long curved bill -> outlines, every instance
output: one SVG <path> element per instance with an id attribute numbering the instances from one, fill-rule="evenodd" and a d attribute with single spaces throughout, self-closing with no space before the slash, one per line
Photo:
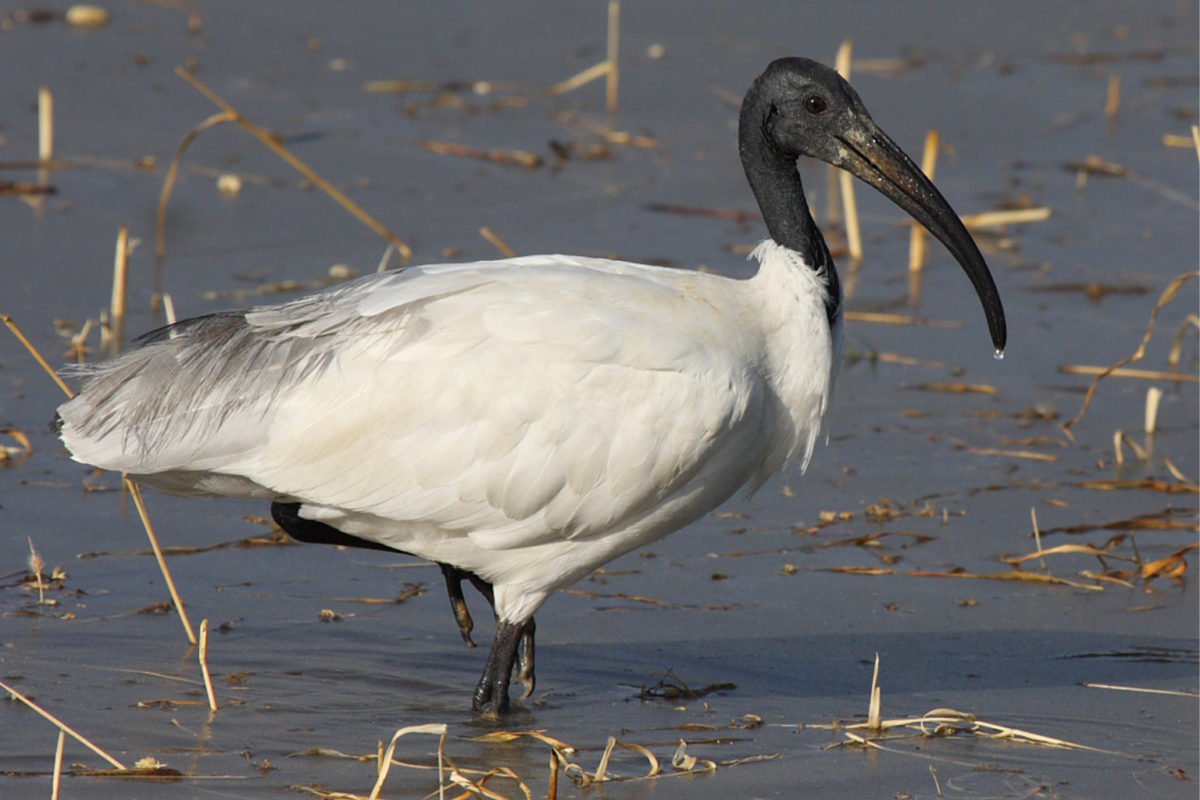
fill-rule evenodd
<path id="1" fill-rule="evenodd" d="M 952 208 L 921 170 L 898 145 L 872 122 L 867 130 L 857 128 L 838 139 L 843 148 L 838 166 L 855 175 L 885 195 L 923 225 L 946 246 L 965 271 L 981 301 L 992 340 L 998 355 L 1002 354 L 1006 343 L 1006 320 L 999 294 L 987 265 L 973 239 Z"/>

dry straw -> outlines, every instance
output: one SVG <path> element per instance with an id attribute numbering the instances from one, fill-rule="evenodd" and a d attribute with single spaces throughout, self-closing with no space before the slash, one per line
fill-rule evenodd
<path id="1" fill-rule="evenodd" d="M 395 246 L 406 263 L 412 258 L 412 252 L 409 246 L 343 193 L 279 143 L 275 135 L 250 120 L 191 73 L 178 67 L 174 72 L 195 89 L 216 105 L 281 159 L 329 196 L 361 222 Z M 218 115 L 206 121 L 216 125 L 227 120 Z M 176 157 L 180 158 L 183 152 L 177 151 Z"/>
<path id="2" fill-rule="evenodd" d="M 30 553 L 28 560 L 29 567 L 35 578 L 39 597 L 39 605 L 45 605 L 44 593 L 45 583 L 43 579 L 44 561 L 34 547 L 31 537 L 27 537 Z"/>
<path id="3" fill-rule="evenodd" d="M 38 157 L 39 165 L 37 181 L 38 197 L 34 207 L 40 209 L 42 200 L 47 192 L 51 191 L 49 184 L 49 165 L 53 164 L 54 152 L 54 94 L 48 87 L 39 87 L 38 96 Z"/>
<path id="4" fill-rule="evenodd" d="M 513 258 L 517 255 L 515 251 L 508 243 L 486 226 L 482 226 L 479 230 L 480 235 L 494 246 L 507 258 Z"/>
<path id="5" fill-rule="evenodd" d="M 879 662 L 877 654 L 875 669 L 873 676 L 867 721 L 850 724 L 839 722 L 828 724 L 801 724 L 803 728 L 840 731 L 845 738 L 840 742 L 827 746 L 831 748 L 852 744 L 905 755 L 912 755 L 883 745 L 854 731 L 866 731 L 876 738 L 900 729 L 907 729 L 917 732 L 923 737 L 941 737 L 970 734 L 983 738 L 1004 740 L 1019 744 L 1088 751 L 1115 755 L 1119 754 L 1049 736 L 1012 727 L 979 720 L 975 715 L 947 708 L 935 708 L 921 716 L 885 720 L 881 719 L 878 697 L 878 680 Z M 797 727 L 773 723 L 770 727 Z"/>
<path id="6" fill-rule="evenodd" d="M 173 579 L 166 564 L 164 555 L 142 499 L 139 486 L 130 478 L 123 476 L 123 481 L 134 503 L 147 535 L 181 622 L 190 644 L 196 644 L 197 640 L 184 606 Z"/>
<path id="7" fill-rule="evenodd" d="M 1118 361 L 1109 367 L 1100 369 L 1087 389 L 1081 408 L 1074 417 L 1063 424 L 1062 430 L 1074 442 L 1074 436 L 1071 430 L 1086 414 L 1090 406 L 1100 381 L 1129 364 L 1141 360 L 1145 355 L 1146 349 L 1154 333 L 1158 316 L 1163 307 L 1172 301 L 1185 283 L 1200 276 L 1200 272 L 1188 272 L 1175 277 L 1163 291 L 1151 312 L 1144 335 L 1134 353 Z"/>
<path id="8" fill-rule="evenodd" d="M 1034 207 L 1030 208 L 999 210 L 964 216 L 960 218 L 965 227 L 972 229 L 998 227 L 1006 225 L 1045 221 L 1052 216 L 1052 210 L 1047 207 Z"/>
<path id="9" fill-rule="evenodd" d="M 51 800 L 58 800 L 60 793 L 62 773 L 62 766 L 65 747 L 66 731 L 60 728 L 57 739 L 54 763 L 52 783 L 52 795 Z"/>
<path id="10" fill-rule="evenodd" d="M 853 176 L 843 170 L 835 170 L 842 200 L 848 251 L 853 265 L 861 263 L 863 255 L 861 232 Z M 853 45 L 851 40 L 845 40 L 839 47 L 835 60 L 836 71 L 847 81 L 851 80 Z"/>
<path id="11" fill-rule="evenodd" d="M 38 157 L 41 162 L 51 162 L 54 157 L 54 94 L 48 87 L 39 87 L 38 96 L 38 118 L 39 124 L 38 135 Z"/>
<path id="12" fill-rule="evenodd" d="M 114 273 L 110 309 L 110 335 L 107 348 L 111 355 L 119 354 L 123 346 L 126 312 L 127 282 L 130 248 L 128 229 L 122 225 L 118 232 L 114 261 Z"/>
<path id="13" fill-rule="evenodd" d="M 1041 538 L 1041 532 L 1036 511 L 1036 507 L 1031 507 L 1030 511 L 1032 528 L 1036 546 L 1039 556 L 1039 562 L 1043 570 L 1046 569 L 1046 563 L 1041 557 L 1043 549 Z"/>
<path id="14" fill-rule="evenodd" d="M 0 318 L 14 335 L 46 373 L 52 378 L 59 387 L 69 398 L 74 396 L 74 393 L 42 356 L 35 346 L 27 339 L 13 318 L 7 314 L 0 314 Z"/>
<path id="15" fill-rule="evenodd" d="M 124 475 L 123 481 L 134 502 L 150 542 L 160 569 L 166 582 L 177 611 L 190 643 L 195 645 L 196 639 L 184 607 L 164 558 L 151 522 L 142 501 L 138 485 Z M 68 398 L 72 398 L 76 395 L 48 363 L 34 345 L 24 335 L 11 316 L 4 314 L 0 317 L 36 361 L 56 383 Z"/>
<path id="16" fill-rule="evenodd" d="M 877 732 L 882 731 L 882 703 L 881 688 L 878 683 L 880 664 L 879 654 L 875 653 L 875 658 L 870 693 L 867 724 L 867 729 Z"/>
<path id="17" fill-rule="evenodd" d="M 611 114 L 616 112 L 618 108 L 619 68 L 619 38 L 620 0 L 610 0 L 608 8 L 607 62 L 610 66 L 607 76 L 606 89 L 606 110 Z"/>
<path id="18" fill-rule="evenodd" d="M 207 651 L 209 622 L 207 618 L 201 621 L 198 650 L 198 657 L 209 706 L 210 712 L 215 713 L 218 707 L 207 661 Z"/>
<path id="19" fill-rule="evenodd" d="M 90 750 L 111 764 L 118 769 L 124 770 L 127 768 L 123 764 L 76 731 L 58 718 L 18 691 L 0 680 L 0 687 L 9 693 L 11 697 L 21 702 L 58 727 L 61 732 L 71 736 Z"/>
<path id="20" fill-rule="evenodd" d="M 448 728 L 446 724 L 434 724 L 409 726 L 398 729 L 394 734 L 385 752 L 379 761 L 377 780 L 369 796 L 369 800 L 377 800 L 389 773 L 397 743 L 400 738 L 411 733 L 434 735 L 439 736 L 438 751 L 438 779 L 439 785 L 438 798 L 445 798 L 445 787 L 444 770 L 445 760 L 444 749 Z"/>
<path id="21" fill-rule="evenodd" d="M 569 93 L 601 78 L 606 78 L 606 110 L 611 114 L 618 111 L 619 68 L 619 42 L 620 0 L 610 0 L 608 7 L 608 28 L 605 60 L 594 65 L 549 88 L 549 93 L 555 95 Z"/>
<path id="22" fill-rule="evenodd" d="M 1108 80 L 1105 107 L 1104 112 L 1106 117 L 1110 122 L 1114 121 L 1119 111 L 1121 99 L 1120 81 L 1120 77 L 1116 75 L 1111 75 Z"/>
<path id="23" fill-rule="evenodd" d="M 918 273 L 923 270 L 926 253 L 926 230 L 919 224 L 913 224 L 911 234 L 908 266 L 910 273 Z M 935 179 L 938 151 L 940 139 L 937 130 L 931 130 L 926 134 L 922 162 L 922 170 L 931 182 Z"/>
<path id="24" fill-rule="evenodd" d="M 166 257 L 166 243 L 165 232 L 167 208 L 177 180 L 183 157 L 191 143 L 205 131 L 217 125 L 236 121 L 238 117 L 235 111 L 223 111 L 206 119 L 185 134 L 177 146 L 175 152 L 166 172 L 160 193 L 156 216 L 156 258 L 160 261 Z"/>
<path id="25" fill-rule="evenodd" d="M 537 169 L 545 163 L 543 157 L 537 153 L 516 149 L 483 149 L 455 143 L 435 140 L 421 140 L 416 143 L 421 147 L 437 154 L 478 159 L 498 164 L 519 166 L 529 169 Z"/>

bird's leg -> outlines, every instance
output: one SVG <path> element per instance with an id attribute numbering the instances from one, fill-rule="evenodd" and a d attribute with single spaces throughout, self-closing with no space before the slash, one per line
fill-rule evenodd
<path id="1" fill-rule="evenodd" d="M 453 613 L 463 639 L 468 646 L 472 648 L 477 647 L 470 634 L 473 629 L 473 621 L 462 592 L 461 581 L 469 575 L 461 570 L 448 564 L 439 564 L 445 580 L 448 594 Z"/>
<path id="2" fill-rule="evenodd" d="M 525 688 L 521 699 L 526 699 L 532 695 L 536 684 L 535 669 L 535 623 L 531 617 L 521 637 L 520 650 L 518 680 Z M 473 573 L 466 573 L 473 584 L 495 610 L 494 603 L 494 590 L 492 585 Z"/>
<path id="3" fill-rule="evenodd" d="M 519 662 L 518 681 L 525 687 L 522 696 L 523 701 L 532 695 L 536 685 L 535 670 L 535 635 L 536 625 L 532 616 L 526 623 L 521 638 Z"/>
<path id="4" fill-rule="evenodd" d="M 460 571 L 460 574 L 468 578 L 472 584 L 483 596 L 495 612 L 494 591 L 492 584 L 474 574 Z"/>
<path id="5" fill-rule="evenodd" d="M 498 619 L 496 636 L 481 677 L 477 685 L 473 699 L 473 709 L 485 717 L 495 719 L 501 717 L 509 711 L 508 689 L 514 664 L 517 660 L 518 651 L 531 625 L 531 620 L 519 623 L 513 623 Z"/>

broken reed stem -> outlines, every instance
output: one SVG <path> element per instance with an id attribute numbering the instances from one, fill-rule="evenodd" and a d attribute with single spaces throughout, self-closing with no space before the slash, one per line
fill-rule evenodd
<path id="1" fill-rule="evenodd" d="M 847 39 L 840 44 L 835 57 L 835 69 L 845 80 L 849 81 L 851 77 L 853 49 L 853 40 Z"/>
<path id="2" fill-rule="evenodd" d="M 47 165 L 53 162 L 54 144 L 54 99 L 52 91 L 47 87 L 39 87 L 38 96 L 38 118 L 39 122 L 38 137 L 38 153 L 39 167 L 37 181 L 39 187 L 45 188 L 49 186 L 50 177 Z M 36 207 L 40 208 L 45 196 L 41 194 L 35 201 Z"/>
<path id="3" fill-rule="evenodd" d="M 154 554 L 167 585 L 173 602 L 185 631 L 190 644 L 196 645 L 197 640 L 181 598 L 168 568 L 156 535 L 142 499 L 138 485 L 127 476 L 123 475 L 123 481 L 132 498 L 153 550 Z"/>
<path id="4" fill-rule="evenodd" d="M 379 764 L 379 772 L 376 783 L 369 796 L 369 800 L 377 800 L 390 770 L 393 755 L 399 738 L 410 733 L 425 733 L 439 736 L 438 753 L 438 766 L 439 798 L 444 798 L 445 785 L 444 774 L 444 745 L 448 730 L 448 725 L 442 723 L 410 726 L 402 728 L 396 731 Z"/>
<path id="5" fill-rule="evenodd" d="M 937 775 L 937 769 L 931 764 L 929 768 L 930 773 L 935 785 L 936 796 L 940 798 L 944 796 Z"/>
<path id="6" fill-rule="evenodd" d="M 1144 433 L 1149 436 L 1156 432 L 1157 413 L 1163 393 L 1157 386 L 1152 386 L 1147 389 L 1144 419 Z"/>
<path id="7" fill-rule="evenodd" d="M 1036 511 L 1036 507 L 1031 506 L 1030 512 L 1031 516 L 1031 522 L 1037 550 L 1040 554 L 1043 550 L 1041 539 L 1041 534 Z M 1044 558 L 1039 558 L 1039 562 L 1044 571 L 1047 567 Z"/>
<path id="8" fill-rule="evenodd" d="M 547 800 L 557 800 L 558 794 L 558 777 L 560 766 L 560 758 L 556 749 L 552 747 L 550 750 L 549 769 L 550 770 L 548 786 Z"/>
<path id="9" fill-rule="evenodd" d="M 319 175 L 301 160 L 277 142 L 271 133 L 248 119 L 191 73 L 181 68 L 176 68 L 175 72 L 192 87 L 220 108 L 234 116 L 234 121 L 250 133 L 275 154 L 333 199 L 362 223 L 395 246 L 406 264 L 412 257 L 411 248 L 387 228 L 376 220 L 356 203 Z"/>
<path id="10" fill-rule="evenodd" d="M 607 61 L 609 66 L 606 83 L 606 110 L 611 114 L 616 112 L 618 108 L 619 68 L 618 62 L 619 44 L 620 0 L 610 0 L 608 7 Z"/>
<path id="11" fill-rule="evenodd" d="M 974 715 L 947 708 L 932 709 L 925 716 L 883 721 L 884 730 L 905 727 L 916 729 L 927 737 L 935 732 L 931 725 L 953 725 L 957 730 L 992 739 L 1013 741 L 1018 743 L 1110 754 L 1115 755 L 1114 751 L 1109 751 L 1024 730 L 978 720 Z M 840 730 L 853 742 L 883 750 L 889 749 L 854 734 L 849 731 L 866 729 L 867 723 L 857 723 L 846 725 L 838 722 L 831 725 L 810 723 L 805 725 L 815 729 Z"/>
<path id="12" fill-rule="evenodd" d="M 1129 692 L 1174 696 L 1189 698 L 1194 698 L 1198 697 L 1197 693 L 1193 691 L 1187 691 L 1169 690 L 1137 687 L 1121 685 L 1098 683 L 1085 682 L 1080 685 L 1086 688 L 1090 688 Z"/>
<path id="13" fill-rule="evenodd" d="M 190 643 L 195 644 L 196 640 L 184 607 L 162 553 L 136 483 L 124 475 L 123 480 L 132 497 L 155 554 L 156 559 L 166 582 Z M 57 384 L 68 398 L 74 398 L 75 394 L 24 335 L 9 315 L 4 315 L 0 317 L 37 362 Z"/>
<path id="14" fill-rule="evenodd" d="M 1106 101 L 1105 104 L 1105 117 L 1111 122 L 1115 119 L 1119 110 L 1121 98 L 1120 85 L 1120 77 L 1117 75 L 1111 75 L 1108 80 Z"/>
<path id="15" fill-rule="evenodd" d="M 1048 219 L 1052 214 L 1052 210 L 1047 207 L 1028 208 L 990 211 L 971 215 L 960 216 L 961 223 L 969 229 L 988 227 L 996 227 L 1010 224 L 1039 222 Z"/>
<path id="16" fill-rule="evenodd" d="M 26 349 L 39 365 L 55 382 L 68 398 L 72 398 L 76 395 L 47 362 L 36 348 L 24 335 L 17 324 L 9 314 L 2 314 L 0 318 Z"/>
<path id="17" fill-rule="evenodd" d="M 508 165 L 516 165 L 529 169 L 539 168 L 544 162 L 543 157 L 536 153 L 514 149 L 503 149 L 489 150 L 448 142 L 432 140 L 418 140 L 417 145 L 423 148 L 439 154 L 473 158 Z"/>
<path id="18" fill-rule="evenodd" d="M 517 254 L 504 240 L 492 231 L 489 227 L 484 226 L 479 229 L 480 235 L 493 245 L 507 258 L 514 258 Z"/>
<path id="19" fill-rule="evenodd" d="M 1200 376 L 1188 373 L 1115 367 L 1104 367 L 1092 365 L 1068 365 L 1060 366 L 1059 371 L 1065 374 L 1074 374 L 1087 376 L 1110 377 L 1150 380 L 1162 380 L 1182 383 L 1193 382 L 1200 382 Z"/>
<path id="20" fill-rule="evenodd" d="M 212 682 L 207 662 L 208 618 L 201 621 L 199 639 L 198 656 L 210 710 L 214 714 L 219 708 L 215 696 Z"/>
<path id="21" fill-rule="evenodd" d="M 851 310 L 844 312 L 844 318 L 848 320 L 879 324 L 929 326 L 947 328 L 957 328 L 962 327 L 962 322 L 955 320 L 937 320 L 929 318 L 886 312 L 858 311 Z"/>
<path id="22" fill-rule="evenodd" d="M 882 730 L 881 709 L 881 689 L 878 684 L 880 664 L 879 654 L 876 653 L 870 694 L 867 726 L 869 730 L 878 732 Z"/>
<path id="23" fill-rule="evenodd" d="M 127 767 L 49 712 L 15 689 L 2 681 L 0 681 L 0 687 L 6 691 L 15 699 L 24 704 L 59 728 L 60 732 L 66 733 L 118 769 L 125 770 Z"/>
<path id="24" fill-rule="evenodd" d="M 609 73 L 611 66 L 607 60 L 594 65 L 561 82 L 550 87 L 548 92 L 555 95 L 568 93 L 604 76 Z"/>
<path id="25" fill-rule="evenodd" d="M 853 264 L 861 263 L 863 254 L 861 235 L 853 176 L 842 170 L 837 170 L 837 176 L 842 202 L 848 251 Z M 851 40 L 845 40 L 839 47 L 835 61 L 837 72 L 847 81 L 851 79 L 853 44 Z"/>
<path id="26" fill-rule="evenodd" d="M 126 309 L 127 279 L 129 256 L 129 240 L 128 229 L 124 226 L 119 229 L 116 246 L 110 313 L 111 335 L 109 343 L 109 351 L 111 355 L 117 355 L 122 351 Z"/>
<path id="27" fill-rule="evenodd" d="M 1168 365 L 1173 369 L 1178 370 L 1182 352 L 1182 348 L 1185 337 L 1189 330 L 1193 328 L 1200 330 L 1200 316 L 1194 314 L 1190 314 L 1178 330 L 1174 339 L 1168 355 Z"/>
<path id="28" fill-rule="evenodd" d="M 594 782 L 598 783 L 605 782 L 607 778 L 608 765 L 617 742 L 615 736 L 609 736 L 605 748 L 594 775 Z"/>
<path id="29" fill-rule="evenodd" d="M 912 226 L 909 257 L 909 271 L 913 273 L 923 270 L 926 253 L 926 232 L 923 226 L 917 224 Z M 933 182 L 935 175 L 940 137 L 938 131 L 930 129 L 925 138 L 923 155 L 921 167 L 926 176 Z"/>
<path id="30" fill-rule="evenodd" d="M 83 364 L 86 360 L 87 339 L 94 324 L 94 319 L 88 318 L 84 322 L 80 329 L 71 339 L 71 346 L 68 352 L 68 356 L 73 356 L 77 364 Z"/>
<path id="31" fill-rule="evenodd" d="M 620 0 L 610 0 L 608 7 L 608 22 L 606 52 L 606 59 L 548 88 L 548 93 L 554 95 L 569 93 L 602 77 L 606 78 L 606 109 L 612 115 L 618 107 L 619 67 L 618 63 L 619 49 L 619 34 Z"/>
<path id="32" fill-rule="evenodd" d="M 1079 411 L 1074 417 L 1063 424 L 1062 429 L 1069 439 L 1074 440 L 1071 428 L 1086 415 L 1100 381 L 1121 368 L 1144 357 L 1147 345 L 1153 336 L 1158 316 L 1162 308 L 1172 300 L 1186 282 L 1192 279 L 1200 277 L 1200 271 L 1184 273 L 1175 277 L 1161 294 L 1150 314 L 1146 330 L 1135 352 L 1113 364 L 1096 375 L 1087 390 Z"/>
<path id="33" fill-rule="evenodd" d="M 163 307 L 165 320 L 168 325 L 172 326 L 176 323 L 177 319 L 176 311 L 173 302 L 172 296 L 168 293 L 163 293 L 161 296 Z M 173 339 L 178 333 L 173 331 L 171 335 Z"/>
<path id="34" fill-rule="evenodd" d="M 54 99 L 53 92 L 47 87 L 42 86 L 38 91 L 38 115 L 39 125 L 38 148 L 39 160 L 43 162 L 49 162 L 53 160 L 54 152 Z"/>
<path id="35" fill-rule="evenodd" d="M 1184 475 L 1173 463 L 1169 458 L 1164 458 L 1163 461 L 1164 465 L 1168 470 L 1180 483 L 1194 487 L 1196 486 L 1196 482 Z"/>
<path id="36" fill-rule="evenodd" d="M 44 594 L 44 589 L 45 585 L 43 579 L 44 561 L 37 552 L 32 542 L 31 536 L 27 536 L 27 541 L 29 546 L 30 554 L 28 561 L 29 566 L 37 581 L 37 586 L 39 597 L 39 606 L 45 605 Z"/>
<path id="37" fill-rule="evenodd" d="M 57 800 L 60 796 L 60 792 L 62 773 L 62 765 L 64 753 L 66 732 L 60 728 L 57 740 L 52 781 L 52 795 L 51 800 Z"/>
<path id="38" fill-rule="evenodd" d="M 1124 445 L 1127 444 L 1134 453 L 1138 461 L 1149 461 L 1149 453 L 1131 437 L 1119 429 L 1114 432 L 1113 443 L 1114 441 L 1115 459 L 1118 466 L 1124 465 Z"/>
<path id="39" fill-rule="evenodd" d="M 827 165 L 827 203 L 826 219 L 830 227 L 837 227 L 841 220 L 841 205 L 840 178 L 841 170 L 833 165 Z M 851 69 L 853 40 L 845 40 L 840 45 L 835 57 L 835 70 L 847 80 Z"/>
<path id="40" fill-rule="evenodd" d="M 853 176 L 847 172 L 839 170 L 839 181 L 843 204 L 848 251 L 853 263 L 857 264 L 861 263 L 863 255 L 861 232 L 858 214 L 855 189 Z"/>
<path id="41" fill-rule="evenodd" d="M 217 125 L 237 121 L 237 113 L 227 110 L 209 117 L 188 131 L 179 142 L 165 175 L 159 198 L 156 219 L 156 259 L 160 261 L 165 258 L 165 229 L 167 208 L 176 183 L 184 154 L 193 141 L 205 131 Z M 155 286 L 155 294 L 161 294 L 161 287 Z"/>

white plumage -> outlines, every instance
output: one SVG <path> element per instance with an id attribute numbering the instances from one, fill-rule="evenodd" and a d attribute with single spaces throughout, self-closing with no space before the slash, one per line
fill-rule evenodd
<path id="1" fill-rule="evenodd" d="M 832 386 L 836 335 L 827 321 L 825 281 L 792 252 L 768 240 L 753 253 L 762 265 L 755 278 L 737 281 L 704 273 L 579 257 L 539 256 L 480 263 L 430 266 L 371 276 L 292 303 L 196 320 L 122 357 L 85 369 L 89 389 L 62 409 L 62 437 L 75 460 L 130 474 L 148 485 L 177 492 L 302 501 L 302 516 L 409 553 L 470 571 L 496 586 L 496 613 L 512 623 L 527 619 L 547 595 L 613 558 L 688 523 L 744 487 L 752 489 L 792 459 L 810 457 Z"/>
<path id="2" fill-rule="evenodd" d="M 829 401 L 839 358 L 842 298 L 832 260 L 807 208 L 795 160 L 812 155 L 853 172 L 909 211 L 954 252 L 980 296 L 997 350 L 1005 343 L 1004 314 L 987 265 L 953 211 L 920 170 L 874 123 L 853 90 L 830 69 L 803 58 L 774 61 L 746 93 L 739 124 L 739 152 L 771 237 L 755 250 L 759 271 L 747 280 L 586 257 L 540 256 L 465 264 L 433 265 L 364 278 L 290 303 L 188 320 L 149 335 L 138 348 L 112 361 L 81 369 L 82 393 L 59 409 L 62 438 L 76 460 L 123 472 L 169 492 L 270 499 L 276 522 L 300 541 L 387 547 L 440 563 L 460 630 L 469 643 L 472 624 L 460 587 L 467 578 L 494 604 L 498 632 L 473 700 L 476 709 L 491 716 L 507 711 L 509 678 L 518 659 L 527 695 L 533 686 L 533 614 L 550 593 L 622 554 L 677 530 L 793 462 L 808 463 Z"/>

